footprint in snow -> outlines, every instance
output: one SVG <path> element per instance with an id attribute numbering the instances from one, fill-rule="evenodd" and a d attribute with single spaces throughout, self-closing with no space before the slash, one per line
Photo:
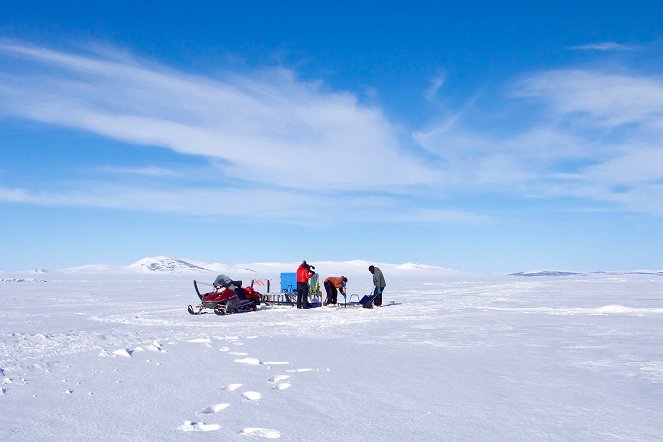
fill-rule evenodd
<path id="1" fill-rule="evenodd" d="M 242 397 L 243 397 L 248 400 L 253 401 L 261 399 L 262 396 L 261 393 L 253 391 L 247 391 L 242 393 Z"/>
<path id="2" fill-rule="evenodd" d="M 276 430 L 272 429 L 258 428 L 244 428 L 240 434 L 247 436 L 254 436 L 261 437 L 269 439 L 275 439 L 280 438 L 280 432 Z"/>
<path id="3" fill-rule="evenodd" d="M 251 358 L 247 357 L 247 358 L 240 359 L 236 359 L 234 360 L 235 362 L 249 365 L 259 365 L 260 363 L 260 361 L 259 360 L 255 358 Z"/>
<path id="4" fill-rule="evenodd" d="M 247 356 L 248 354 L 249 353 L 241 352 L 230 352 L 227 354 L 231 355 L 240 356 Z"/>
<path id="5" fill-rule="evenodd" d="M 190 343 L 195 343 L 204 344 L 204 346 L 210 348 L 212 347 L 211 342 L 212 344 L 212 340 L 209 338 L 195 338 L 197 339 L 193 339 L 186 341 Z"/>
<path id="6" fill-rule="evenodd" d="M 196 431 L 213 431 L 218 430 L 222 427 L 217 424 L 206 424 L 202 422 L 196 422 L 186 420 L 183 425 L 179 427 L 180 430 L 185 432 Z"/>
<path id="7" fill-rule="evenodd" d="M 227 347 L 223 347 L 218 350 L 221 352 L 228 352 L 230 349 Z"/>
<path id="8" fill-rule="evenodd" d="M 200 343 L 209 344 L 212 342 L 210 338 L 195 338 L 197 339 L 192 339 L 187 341 L 187 342 L 192 343 Z"/>
<path id="9" fill-rule="evenodd" d="M 284 390 L 291 387 L 291 383 L 287 382 L 282 382 L 290 378 L 290 376 L 288 375 L 277 375 L 267 380 L 270 382 L 274 384 L 273 389 L 280 390 Z"/>
<path id="10" fill-rule="evenodd" d="M 160 343 L 155 340 L 150 344 L 146 346 L 145 347 L 146 350 L 156 352 L 166 352 L 166 350 L 164 350 L 160 344 Z"/>
<path id="11" fill-rule="evenodd" d="M 226 403 L 219 403 L 206 408 L 201 412 L 204 414 L 211 414 L 216 413 L 230 406 L 230 404 Z"/>
<path id="12" fill-rule="evenodd" d="M 314 369 L 308 368 L 300 368 L 302 369 L 297 369 L 287 370 L 288 373 L 298 373 L 311 371 Z"/>
<path id="13" fill-rule="evenodd" d="M 118 349 L 112 352 L 112 355 L 117 356 L 125 357 L 129 358 L 133 356 L 132 355 L 133 351 L 128 348 L 120 348 L 122 349 Z"/>
<path id="14" fill-rule="evenodd" d="M 291 377 L 288 375 L 277 375 L 269 379 L 269 382 L 273 382 L 277 383 L 288 379 Z"/>
<path id="15" fill-rule="evenodd" d="M 237 383 L 235 384 L 228 384 L 225 388 L 229 391 L 234 391 L 241 387 L 244 384 Z"/>

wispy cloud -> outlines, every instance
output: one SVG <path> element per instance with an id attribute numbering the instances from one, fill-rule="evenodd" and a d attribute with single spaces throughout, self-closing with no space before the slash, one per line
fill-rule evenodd
<path id="1" fill-rule="evenodd" d="M 435 102 L 438 93 L 440 89 L 444 84 L 446 79 L 446 73 L 443 71 L 441 71 L 431 79 L 429 88 L 424 92 L 424 98 L 429 101 Z"/>
<path id="2" fill-rule="evenodd" d="M 402 150 L 396 130 L 379 108 L 361 105 L 351 93 L 328 91 L 322 83 L 299 81 L 291 70 L 279 68 L 254 72 L 248 75 L 226 73 L 217 78 L 192 75 L 113 53 L 74 54 L 6 41 L 0 48 L 4 68 L 0 69 L 0 113 L 52 124 L 78 128 L 127 142 L 160 146 L 181 153 L 225 160 L 224 173 L 230 176 L 245 175 L 244 170 L 253 170 L 252 180 L 282 187 L 330 190 L 400 190 L 408 186 L 431 182 L 435 175 L 425 164 Z"/>
<path id="3" fill-rule="evenodd" d="M 583 50 L 606 51 L 638 51 L 642 49 L 642 46 L 624 44 L 613 42 L 600 42 L 596 43 L 591 43 L 582 45 L 572 46 L 568 49 L 577 50 Z"/>
<path id="4" fill-rule="evenodd" d="M 439 222 L 486 222 L 484 216 L 447 206 L 439 195 L 501 193 L 516 197 L 571 198 L 621 209 L 663 214 L 663 142 L 663 78 L 631 72 L 616 73 L 589 69 L 559 69 L 537 72 L 512 82 L 505 98 L 488 109 L 480 104 L 481 93 L 469 98 L 460 109 L 412 133 L 412 139 L 427 151 L 427 163 L 403 145 L 398 122 L 391 121 L 379 107 L 362 105 L 352 93 L 329 90 L 323 82 L 300 81 L 292 70 L 277 68 L 242 74 L 226 72 L 214 77 L 194 75 L 144 61 L 116 51 L 94 51 L 83 54 L 51 50 L 13 42 L 0 43 L 0 114 L 84 130 L 129 143 L 155 146 L 208 160 L 208 170 L 223 175 L 223 184 L 212 179 L 193 185 L 174 170 L 153 166 L 107 166 L 106 172 L 173 181 L 169 186 L 117 184 L 111 182 L 80 183 L 65 190 L 43 192 L 11 185 L 0 187 L 0 201 L 48 205 L 90 206 L 142 210 L 189 212 L 196 206 L 202 215 L 225 215 L 231 208 L 251 206 L 241 215 L 287 222 L 323 222 L 329 207 L 343 207 L 357 219 L 374 219 L 375 211 L 395 213 L 391 220 Z M 444 72 L 432 79 L 424 98 L 434 100 L 445 80 Z M 431 198 L 403 206 L 403 200 L 416 200 L 424 190 Z"/>
<path id="5" fill-rule="evenodd" d="M 321 226 L 330 223 L 329 207 L 339 207 L 352 216 L 335 218 L 334 223 L 360 223 L 374 221 L 376 213 L 391 213 L 388 217 L 381 218 L 380 223 L 414 222 L 419 223 L 481 223 L 489 221 L 488 217 L 470 211 L 413 207 L 405 210 L 399 201 L 383 196 L 344 195 L 341 202 L 338 197 L 284 190 L 202 187 L 148 188 L 95 181 L 67 190 L 37 191 L 15 188 L 0 188 L 0 202 L 22 203 L 50 207 L 90 207 L 155 212 L 185 213 L 191 216 L 224 216 L 241 217 L 255 221 Z M 295 210 L 305 206 L 305 211 Z"/>
<path id="6" fill-rule="evenodd" d="M 473 130 L 468 121 L 479 118 L 476 113 L 468 115 L 451 125 L 446 123 L 413 134 L 416 141 L 440 158 L 442 165 L 441 176 L 447 186 L 541 197 L 569 198 L 610 204 L 615 208 L 663 215 L 663 185 L 663 77 L 634 74 L 618 74 L 594 70 L 552 70 L 535 73 L 515 82 L 511 88 L 511 107 L 526 98 L 525 107 L 508 121 L 498 120 L 510 127 L 509 131 L 495 131 L 506 135 Z M 529 124 L 514 124 L 513 119 L 520 117 Z"/>
<path id="7" fill-rule="evenodd" d="M 598 71 L 576 70 L 553 70 L 530 76 L 517 84 L 514 92 L 516 96 L 537 98 L 550 105 L 555 115 L 568 117 L 573 114 L 582 118 L 591 118 L 591 123 L 607 127 L 613 127 L 625 124 L 648 124 L 658 123 L 663 113 L 663 78 L 659 77 L 609 73 Z"/>
<path id="8" fill-rule="evenodd" d="M 181 175 L 178 171 L 161 167 L 153 166 L 132 168 L 128 167 L 120 167 L 108 166 L 100 169 L 101 171 L 116 174 L 126 174 L 153 177 L 175 177 Z"/>

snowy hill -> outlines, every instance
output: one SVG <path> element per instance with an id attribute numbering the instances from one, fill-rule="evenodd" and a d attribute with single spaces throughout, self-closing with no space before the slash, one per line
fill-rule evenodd
<path id="1" fill-rule="evenodd" d="M 163 256 L 148 258 L 144 258 L 128 266 L 127 269 L 133 271 L 141 273 L 163 272 L 164 273 L 189 273 L 212 272 L 211 269 L 182 260 Z"/>
<path id="2" fill-rule="evenodd" d="M 280 263 L 276 262 L 231 264 L 217 263 L 208 263 L 196 260 L 159 256 L 143 258 L 127 266 L 97 265 L 87 265 L 60 270 L 66 273 L 128 273 L 161 274 L 207 273 L 218 274 L 222 273 L 237 277 L 248 275 L 255 277 L 276 277 L 283 272 L 295 272 L 301 261 Z M 443 277 L 468 275 L 468 273 L 446 268 L 409 262 L 402 264 L 381 263 L 363 260 L 350 260 L 348 261 L 309 261 L 322 276 L 337 275 L 353 276 L 360 275 L 364 277 L 369 276 L 368 267 L 374 265 L 382 269 L 386 277 L 397 277 L 401 278 L 418 277 Z"/>
<path id="3" fill-rule="evenodd" d="M 633 270 L 631 271 L 611 271 L 591 272 L 594 274 L 619 275 L 656 275 L 663 276 L 663 271 L 659 270 Z"/>
<path id="4" fill-rule="evenodd" d="M 527 277 L 548 276 L 566 276 L 581 275 L 584 273 L 568 271 L 550 270 L 537 270 L 535 271 L 519 272 L 515 273 L 511 273 L 510 276 L 522 276 Z"/>
<path id="5" fill-rule="evenodd" d="M 59 271 L 66 273 L 74 273 L 72 274 L 81 273 L 123 273 L 125 268 L 124 267 L 102 264 L 90 264 L 62 269 Z"/>
<path id="6" fill-rule="evenodd" d="M 92 264 L 62 269 L 55 271 L 71 274 L 83 273 L 88 274 L 122 274 L 131 273 L 154 274 L 198 274 L 202 273 L 225 274 L 240 278 L 248 275 L 252 278 L 274 278 L 283 272 L 295 272 L 301 261 L 285 262 L 266 262 L 231 264 L 205 262 L 193 259 L 158 256 L 143 258 L 127 266 L 100 264 Z M 472 273 L 426 264 L 411 262 L 396 264 L 362 260 L 332 261 L 322 261 L 308 260 L 322 277 L 334 275 L 357 276 L 366 277 L 370 264 L 381 268 L 387 278 L 410 279 L 414 278 L 443 279 L 473 275 Z M 563 270 L 530 270 L 507 274 L 508 276 L 527 277 L 552 277 L 602 275 L 652 275 L 663 276 L 663 270 L 594 271 L 590 272 Z M 47 274 L 53 271 L 39 268 L 18 273 L 25 274 Z"/>
<path id="7" fill-rule="evenodd" d="M 619 271 L 604 271 L 582 272 L 555 270 L 534 270 L 531 271 L 512 273 L 508 275 L 510 276 L 539 277 L 545 277 L 550 276 L 554 277 L 561 276 L 571 276 L 604 275 L 654 275 L 663 276 L 663 271 L 653 270 L 641 270 Z"/>

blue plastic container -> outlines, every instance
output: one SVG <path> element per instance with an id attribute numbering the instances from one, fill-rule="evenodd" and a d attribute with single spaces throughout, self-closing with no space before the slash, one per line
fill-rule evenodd
<path id="1" fill-rule="evenodd" d="M 296 293 L 297 289 L 296 276 L 296 272 L 289 272 L 280 274 L 281 288 L 281 292 Z"/>

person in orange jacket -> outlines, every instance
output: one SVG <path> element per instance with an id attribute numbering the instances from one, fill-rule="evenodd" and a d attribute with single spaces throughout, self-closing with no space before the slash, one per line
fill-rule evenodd
<path id="1" fill-rule="evenodd" d="M 308 297 L 309 291 L 308 281 L 315 273 L 314 271 L 315 267 L 309 264 L 304 260 L 297 270 L 296 274 L 297 288 L 297 309 L 309 309 Z"/>
<path id="2" fill-rule="evenodd" d="M 339 277 L 329 277 L 325 279 L 324 284 L 325 289 L 327 296 L 325 303 L 325 305 L 337 305 L 337 300 L 338 290 L 340 290 L 341 294 L 345 296 L 346 288 L 346 284 L 348 280 L 344 275 Z"/>

